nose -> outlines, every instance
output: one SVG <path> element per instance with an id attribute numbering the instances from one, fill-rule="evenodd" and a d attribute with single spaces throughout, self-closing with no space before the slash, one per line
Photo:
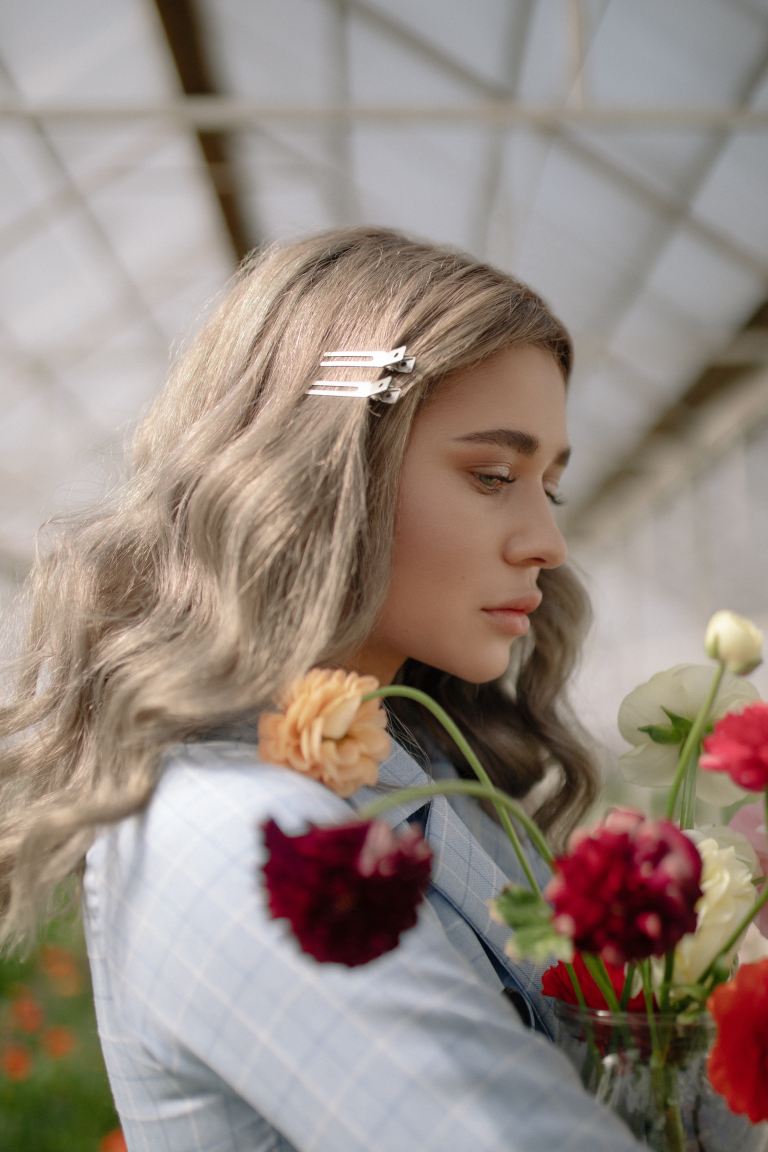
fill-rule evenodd
<path id="1" fill-rule="evenodd" d="M 511 565 L 522 565 L 548 569 L 554 569 L 565 563 L 568 553 L 566 541 L 555 518 L 553 506 L 544 490 L 540 489 L 537 495 L 527 500 L 525 510 L 519 507 L 512 523 L 507 525 L 503 548 L 503 559 Z"/>

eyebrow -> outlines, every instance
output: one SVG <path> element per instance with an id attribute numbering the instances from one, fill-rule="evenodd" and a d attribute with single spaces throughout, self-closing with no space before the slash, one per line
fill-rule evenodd
<path id="1" fill-rule="evenodd" d="M 521 430 L 502 428 L 497 428 L 469 433 L 463 436 L 454 438 L 456 442 L 479 443 L 491 444 L 511 449 L 527 457 L 532 457 L 540 450 L 541 444 L 537 437 Z M 558 454 L 554 463 L 565 468 L 571 456 L 571 448 L 566 448 Z"/>

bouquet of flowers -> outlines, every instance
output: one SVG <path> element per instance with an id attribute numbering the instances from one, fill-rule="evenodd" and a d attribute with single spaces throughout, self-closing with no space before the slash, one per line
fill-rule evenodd
<path id="1" fill-rule="evenodd" d="M 495 788 L 468 743 L 440 706 L 425 693 L 402 686 L 379 687 L 375 679 L 339 670 L 315 669 L 288 689 L 279 712 L 261 716 L 261 756 L 311 776 L 345 797 L 377 780 L 378 766 L 390 750 L 381 698 L 398 695 L 418 700 L 442 722 L 475 772 L 478 781 L 450 780 L 386 794 L 351 822 L 287 837 L 273 820 L 262 828 L 267 852 L 264 877 L 271 915 L 287 919 L 300 946 L 319 961 L 360 965 L 396 946 L 402 933 L 412 926 L 429 883 L 431 850 L 417 829 L 398 834 L 377 817 L 405 799 L 464 792 L 493 802 L 529 884 L 505 888 L 494 901 L 493 915 L 511 928 L 509 955 L 554 962 L 543 975 L 542 992 L 559 1003 L 561 1020 L 578 1015 L 585 1084 L 632 1120 L 612 1096 L 625 1053 L 639 1053 L 659 1120 L 659 1131 L 634 1129 L 656 1148 L 690 1148 L 674 1066 L 685 1063 L 679 1039 L 689 1025 L 705 1023 L 704 1060 L 711 1088 L 754 1124 L 768 1119 L 768 707 L 745 677 L 762 662 L 762 636 L 751 622 L 730 612 L 717 612 L 708 625 L 704 647 L 715 668 L 684 665 L 656 675 L 622 702 L 618 726 L 631 748 L 620 760 L 625 775 L 636 783 L 667 790 L 664 816 L 651 816 L 630 808 L 615 808 L 594 827 L 574 831 L 564 855 L 554 856 L 537 826 L 515 800 Z M 741 804 L 729 826 L 695 827 L 698 798 L 723 810 Z M 552 871 L 542 890 L 520 843 L 519 826 Z"/>

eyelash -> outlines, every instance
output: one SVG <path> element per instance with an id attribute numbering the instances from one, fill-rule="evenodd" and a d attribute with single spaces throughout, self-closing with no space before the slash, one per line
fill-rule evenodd
<path id="1" fill-rule="evenodd" d="M 508 477 L 490 473 L 475 472 L 471 475 L 477 480 L 480 487 L 486 494 L 491 495 L 498 494 L 502 488 L 490 488 L 482 483 L 483 480 L 492 480 L 496 481 L 501 485 L 510 485 L 515 483 L 515 477 Z M 558 507 L 563 506 L 566 502 L 566 498 L 556 492 L 546 491 L 547 497 L 552 505 Z"/>

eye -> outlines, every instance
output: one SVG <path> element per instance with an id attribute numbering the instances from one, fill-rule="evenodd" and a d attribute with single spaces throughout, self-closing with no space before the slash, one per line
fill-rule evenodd
<path id="1" fill-rule="evenodd" d="M 556 491 L 551 491 L 547 490 L 546 493 L 547 497 L 551 504 L 557 507 L 562 506 L 568 502 L 565 497 Z"/>
<path id="2" fill-rule="evenodd" d="M 509 485 L 514 483 L 515 478 L 505 473 L 473 472 L 472 475 L 477 482 L 479 487 L 485 492 L 493 494 L 501 491 L 503 485 Z"/>

